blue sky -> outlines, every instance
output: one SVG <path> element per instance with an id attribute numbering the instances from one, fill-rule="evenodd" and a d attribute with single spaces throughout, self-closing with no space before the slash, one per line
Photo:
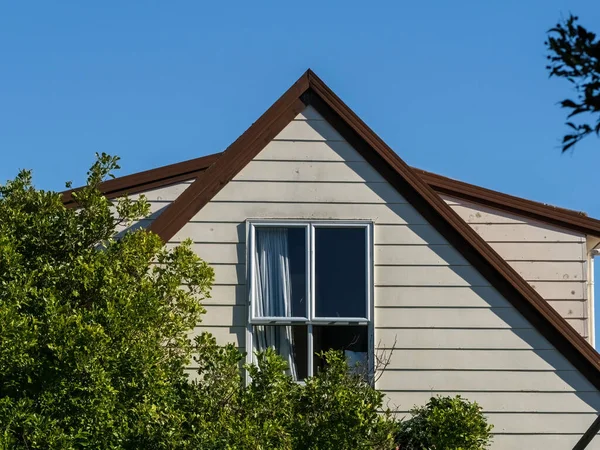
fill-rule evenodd
<path id="1" fill-rule="evenodd" d="M 168 2 L 13 2 L 0 5 L 0 181 L 13 177 L 19 168 L 32 168 L 38 187 L 60 190 L 68 179 L 80 185 L 96 151 L 122 156 L 122 175 L 219 151 L 233 141 L 308 67 L 312 68 L 409 164 L 455 178 L 519 196 L 583 211 L 599 218 L 600 140 L 590 139 L 563 156 L 558 144 L 564 130 L 564 114 L 555 103 L 571 93 L 563 81 L 548 79 L 545 68 L 545 31 L 570 10 L 592 28 L 600 23 L 599 1 L 548 0 L 368 2 L 342 1 Z"/>

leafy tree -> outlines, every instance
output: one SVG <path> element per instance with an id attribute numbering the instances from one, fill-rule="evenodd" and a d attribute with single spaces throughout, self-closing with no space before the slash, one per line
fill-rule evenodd
<path id="1" fill-rule="evenodd" d="M 578 23 L 578 17 L 571 15 L 566 19 L 560 22 L 548 32 L 548 38 L 545 43 L 549 53 L 547 57 L 549 62 L 547 68 L 551 76 L 565 79 L 573 86 L 576 96 L 572 99 L 565 99 L 560 102 L 561 107 L 569 111 L 566 124 L 571 131 L 562 138 L 562 151 L 564 152 L 590 134 L 600 135 L 600 40 L 591 32 Z M 572 121 L 574 117 L 580 118 L 582 114 L 589 116 L 589 120 L 577 122 Z"/>
<path id="2" fill-rule="evenodd" d="M 202 320 L 201 300 L 209 296 L 214 271 L 192 251 L 189 242 L 168 251 L 157 236 L 141 228 L 117 235 L 117 226 L 147 215 L 150 207 L 143 198 L 135 201 L 123 198 L 111 203 L 98 191 L 98 184 L 118 168 L 117 158 L 102 154 L 88 173 L 88 185 L 74 194 L 76 208 L 64 207 L 60 194 L 34 189 L 29 172 L 24 171 L 0 188 L 0 449 L 241 449 L 392 448 L 396 423 L 382 409 L 382 396 L 360 377 L 351 375 L 342 354 L 326 353 L 327 368 L 301 386 L 284 373 L 285 363 L 272 351 L 257 355 L 258 365 L 247 367 L 253 381 L 245 385 L 240 369 L 244 356 L 232 345 L 220 347 L 208 333 L 190 341 L 188 332 Z M 185 369 L 193 357 L 199 369 L 191 381 Z"/>
<path id="3" fill-rule="evenodd" d="M 415 407 L 411 412 L 412 417 L 401 423 L 398 438 L 401 450 L 410 450 L 439 449 L 477 450 L 486 448 L 491 442 L 491 434 L 492 426 L 488 424 L 486 419 L 477 403 L 468 402 L 460 396 L 454 397 L 432 397 L 424 407 Z"/>
<path id="4" fill-rule="evenodd" d="M 308 379 L 304 385 L 296 383 L 284 371 L 286 364 L 272 349 L 258 355 L 257 365 L 248 367 L 252 380 L 246 388 L 238 380 L 232 381 L 236 375 L 226 378 L 217 391 L 228 393 L 217 397 L 208 395 L 211 390 L 209 386 L 193 390 L 194 394 L 186 408 L 189 414 L 188 427 L 202 432 L 190 433 L 189 448 L 215 449 L 301 449 L 305 450 L 330 449 L 395 449 L 394 439 L 397 429 L 397 423 L 388 411 L 383 411 L 382 405 L 383 395 L 374 389 L 358 375 L 348 375 L 348 367 L 343 354 L 331 351 L 324 355 L 329 366 L 318 375 Z M 221 355 L 222 359 L 216 365 L 221 372 L 222 361 L 228 361 L 226 367 L 236 367 L 231 362 L 236 359 L 235 349 L 231 348 Z M 207 345 L 217 345 L 209 338 Z"/>
<path id="5" fill-rule="evenodd" d="M 139 229 L 115 240 L 117 223 L 133 221 L 148 213 L 148 203 L 143 199 L 136 201 L 121 199 L 113 205 L 98 191 L 97 186 L 117 165 L 117 159 L 103 154 L 88 172 L 88 186 L 73 194 L 78 208 L 65 208 L 58 193 L 36 190 L 31 183 L 31 173 L 24 171 L 0 188 L 0 445 L 4 448 L 167 448 L 170 437 L 177 434 L 186 415 L 177 407 L 186 378 L 182 368 L 188 363 L 193 347 L 186 334 L 200 319 L 203 309 L 198 299 L 208 296 L 213 277 L 213 270 L 195 255 L 188 244 L 167 252 L 158 236 Z"/>

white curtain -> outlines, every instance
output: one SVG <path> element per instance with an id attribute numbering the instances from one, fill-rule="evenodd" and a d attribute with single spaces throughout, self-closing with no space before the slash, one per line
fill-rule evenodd
<path id="1" fill-rule="evenodd" d="M 256 317 L 292 317 L 291 279 L 289 263 L 288 237 L 287 228 L 257 228 L 256 232 L 255 271 L 255 278 L 256 294 L 254 307 Z M 297 373 L 293 353 L 293 339 L 291 326 L 254 326 L 254 339 L 257 350 L 263 351 L 270 347 L 275 349 L 288 363 L 290 375 L 297 380 Z"/>

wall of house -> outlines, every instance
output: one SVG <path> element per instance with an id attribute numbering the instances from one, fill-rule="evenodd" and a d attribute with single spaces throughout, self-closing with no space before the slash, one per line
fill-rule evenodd
<path id="1" fill-rule="evenodd" d="M 563 357 L 400 195 L 331 127 L 310 107 L 288 126 L 208 204 L 174 236 L 169 245 L 174 245 L 187 237 L 193 238 L 196 252 L 215 268 L 216 278 L 212 298 L 205 302 L 207 313 L 197 331 L 210 330 L 221 343 L 232 342 L 244 348 L 246 316 L 246 218 L 367 219 L 374 221 L 375 340 L 378 354 L 390 354 L 389 364 L 377 382 L 377 387 L 386 393 L 389 406 L 399 414 L 405 414 L 414 404 L 424 404 L 431 395 L 459 393 L 469 399 L 478 401 L 495 426 L 495 449 L 542 448 L 546 450 L 571 448 L 595 418 L 600 408 L 600 393 Z M 600 438 L 588 448 L 600 449 Z M 544 284 L 546 295 L 555 291 Z"/>
<path id="2" fill-rule="evenodd" d="M 586 238 L 584 234 L 541 223 L 531 219 L 497 210 L 452 197 L 443 197 L 446 202 L 527 281 L 585 338 L 589 339 L 591 334 L 589 317 L 587 279 L 587 257 Z"/>
<path id="3" fill-rule="evenodd" d="M 184 191 L 191 185 L 193 179 L 175 183 L 174 184 L 136 194 L 129 195 L 130 199 L 135 200 L 139 199 L 141 195 L 144 195 L 150 206 L 150 216 L 146 218 L 131 224 L 124 223 L 117 226 L 117 232 L 121 233 L 131 229 L 142 227 L 146 228 L 150 226 L 153 221 Z"/>

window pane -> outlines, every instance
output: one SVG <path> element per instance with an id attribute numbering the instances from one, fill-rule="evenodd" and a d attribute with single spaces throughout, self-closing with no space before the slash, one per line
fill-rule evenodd
<path id="1" fill-rule="evenodd" d="M 254 273 L 254 281 L 255 297 L 254 312 L 256 317 L 307 317 L 306 286 L 306 229 L 295 227 L 256 227 L 256 249 L 254 257 L 255 268 Z"/>
<path id="2" fill-rule="evenodd" d="M 268 348 L 273 348 L 279 353 L 288 364 L 288 369 L 287 373 L 292 376 L 294 380 L 302 380 L 308 377 L 308 350 L 307 325 L 294 325 L 292 326 L 253 326 L 253 344 L 255 351 L 264 351 Z"/>
<path id="3" fill-rule="evenodd" d="M 350 317 L 363 318 L 367 317 L 366 295 L 367 291 L 366 270 L 367 259 L 366 250 L 366 229 L 361 227 L 348 228 L 328 227 L 315 228 L 315 317 Z"/>
<path id="4" fill-rule="evenodd" d="M 365 374 L 368 368 L 367 364 L 368 358 L 368 326 L 337 326 L 333 325 L 323 326 L 314 325 L 313 329 L 314 349 L 315 354 L 332 349 L 343 351 L 351 369 L 356 370 Z M 316 372 L 324 367 L 325 362 L 320 356 L 315 356 L 314 367 Z"/>

